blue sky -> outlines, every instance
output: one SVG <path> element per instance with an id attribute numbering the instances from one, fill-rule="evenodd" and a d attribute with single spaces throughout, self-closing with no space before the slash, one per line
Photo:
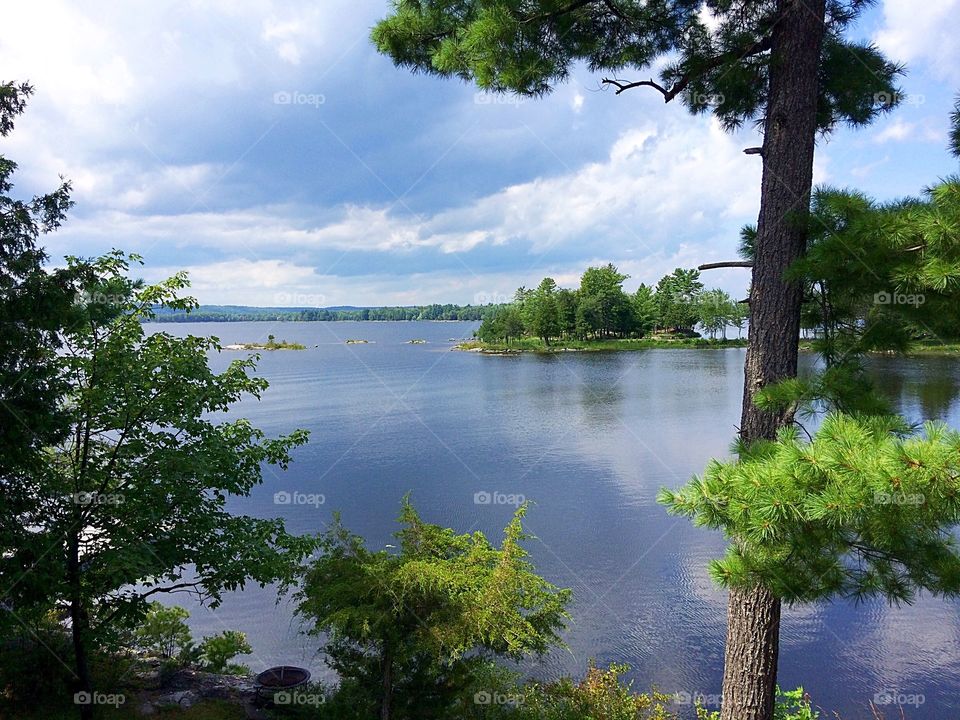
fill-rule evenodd
<path id="1" fill-rule="evenodd" d="M 406 304 L 500 300 L 548 275 L 569 286 L 587 265 L 612 261 L 631 276 L 626 287 L 653 282 L 675 267 L 734 258 L 739 227 L 757 218 L 760 162 L 741 151 L 760 142 L 751 130 L 732 135 L 641 88 L 618 96 L 600 89 L 598 77 L 579 68 L 570 81 L 542 100 L 485 97 L 467 84 L 401 71 L 371 48 L 368 30 L 388 9 L 386 0 L 202 0 L 138 2 L 36 0 L 4 9 L 6 30 L 0 40 L 1 79 L 30 80 L 38 91 L 15 133 L 2 142 L 2 152 L 19 162 L 18 193 L 50 190 L 61 173 L 73 181 L 77 204 L 67 225 L 45 241 L 52 255 L 95 255 L 115 247 L 144 255 L 143 275 L 151 281 L 187 268 L 200 302 L 263 305 Z M 882 0 L 859 23 L 854 33 L 874 41 L 892 58 L 908 64 L 903 107 L 865 131 L 840 130 L 818 147 L 816 181 L 861 189 L 882 200 L 919 193 L 933 181 L 958 170 L 946 150 L 948 115 L 960 81 L 960 0 Z M 705 281 L 742 295 L 747 279 L 743 270 L 710 272 Z"/>

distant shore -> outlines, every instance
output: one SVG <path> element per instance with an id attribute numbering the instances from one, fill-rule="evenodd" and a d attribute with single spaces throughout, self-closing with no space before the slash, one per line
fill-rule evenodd
<path id="1" fill-rule="evenodd" d="M 524 338 L 509 344 L 480 342 L 476 340 L 463 342 L 454 346 L 454 350 L 492 355 L 512 355 L 528 353 L 550 354 L 572 352 L 629 351 L 656 349 L 696 349 L 709 350 L 747 347 L 748 342 L 745 338 L 721 340 L 698 338 L 663 339 L 659 338 L 617 339 L 590 341 L 559 341 L 547 347 L 538 339 Z M 960 355 L 960 342 L 939 342 L 925 341 L 916 344 L 905 353 L 872 353 L 878 356 L 890 355 L 911 356 L 945 356 Z M 813 352 L 810 340 L 801 340 L 800 352 Z"/>
<path id="2" fill-rule="evenodd" d="M 747 346 L 747 339 L 733 339 L 679 338 L 673 339 L 651 338 L 638 338 L 591 340 L 563 340 L 547 346 L 540 339 L 525 338 L 508 344 L 486 343 L 479 341 L 470 341 L 458 344 L 452 349 L 461 351 L 495 355 L 508 355 L 526 353 L 548 354 L 570 352 L 632 351 L 654 349 L 715 349 L 742 348 Z"/>

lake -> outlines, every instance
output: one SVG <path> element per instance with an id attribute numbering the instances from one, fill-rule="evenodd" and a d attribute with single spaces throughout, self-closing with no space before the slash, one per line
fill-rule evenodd
<path id="1" fill-rule="evenodd" d="M 377 548 L 391 542 L 402 497 L 408 492 L 424 519 L 464 532 L 481 530 L 496 543 L 519 495 L 532 502 L 525 525 L 536 537 L 528 546 L 537 570 L 554 584 L 574 589 L 568 648 L 526 666 L 530 673 L 543 678 L 582 673 L 590 660 L 629 662 L 637 688 L 717 699 L 722 673 L 726 595 L 709 580 L 706 563 L 723 552 L 722 538 L 669 515 L 654 501 L 660 486 L 680 486 L 715 456 L 726 456 L 740 416 L 743 350 L 664 350 L 499 357 L 451 351 L 455 339 L 470 337 L 476 323 L 258 323 L 151 325 L 174 334 L 216 335 L 224 344 L 265 341 L 268 334 L 307 345 L 307 350 L 263 353 L 258 372 L 272 384 L 261 401 L 243 401 L 235 411 L 274 436 L 301 427 L 311 431 L 310 444 L 297 450 L 288 472 L 266 470 L 263 484 L 250 497 L 231 502 L 232 511 L 285 519 L 291 532 L 322 531 L 334 511 L 341 511 L 345 525 Z M 896 694 L 924 701 L 905 708 L 908 719 L 960 717 L 960 603 L 923 596 L 912 606 L 893 609 L 880 600 L 855 605 L 844 601 L 784 609 L 779 683 L 789 689 L 802 684 L 825 709 L 841 711 L 845 720 L 871 717 L 868 704 Z M 274 664 L 300 664 L 326 676 L 316 640 L 302 635 L 288 600 L 277 605 L 274 591 L 254 587 L 229 595 L 216 611 L 190 606 L 195 636 L 231 629 L 245 630 L 256 652 L 240 659 L 257 671 Z M 877 358 L 871 367 L 881 385 L 910 419 L 936 418 L 960 425 L 960 362 L 952 358 Z M 218 369 L 244 353 L 226 351 L 210 360 Z M 346 345 L 346 339 L 367 339 L 369 344 Z M 887 718 L 900 717 L 899 710 L 886 707 Z"/>

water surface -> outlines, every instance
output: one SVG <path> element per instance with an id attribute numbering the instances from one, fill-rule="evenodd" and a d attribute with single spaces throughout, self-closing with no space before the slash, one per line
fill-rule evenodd
<path id="1" fill-rule="evenodd" d="M 345 524 L 378 548 L 391 542 L 401 499 L 408 492 L 426 520 L 464 531 L 481 530 L 496 539 L 514 509 L 509 504 L 477 504 L 487 497 L 522 495 L 533 502 L 526 527 L 537 536 L 528 546 L 538 570 L 552 582 L 575 591 L 567 651 L 557 651 L 526 669 L 541 677 L 583 673 L 589 660 L 629 662 L 637 687 L 711 698 L 720 691 L 725 625 L 725 595 L 708 579 L 707 562 L 723 552 L 723 539 L 666 514 L 654 501 L 659 487 L 681 485 L 715 456 L 726 456 L 740 414 L 743 350 L 675 350 L 496 357 L 450 351 L 455 339 L 471 336 L 475 323 L 230 323 L 151 326 L 175 334 L 214 334 L 225 343 L 264 341 L 268 334 L 308 345 L 308 350 L 264 353 L 258 371 L 272 383 L 262 402 L 243 402 L 236 411 L 273 435 L 305 427 L 312 435 L 287 472 L 266 471 L 264 485 L 231 506 L 238 512 L 285 519 L 291 532 L 315 532 L 324 528 L 334 510 L 341 510 Z M 784 610 L 780 680 L 783 687 L 805 686 L 823 708 L 841 711 L 845 720 L 872 717 L 867 704 L 885 694 L 924 695 L 923 705 L 905 708 L 907 718 L 960 718 L 960 603 L 922 596 L 915 605 L 897 609 L 875 600 L 857 606 L 841 601 Z M 216 612 L 192 607 L 195 636 L 235 627 L 247 632 L 256 653 L 244 659 L 255 671 L 276 664 L 303 664 L 325 674 L 315 639 L 303 637 L 288 600 L 278 605 L 271 589 L 250 588 L 229 596 Z M 902 412 L 915 420 L 930 417 L 960 424 L 960 363 L 951 358 L 880 359 L 872 370 Z M 284 494 L 323 495 L 324 504 L 283 504 Z M 211 360 L 220 368 L 239 354 L 225 352 Z M 349 338 L 370 340 L 368 345 L 346 345 Z M 405 344 L 418 337 L 428 344 Z"/>

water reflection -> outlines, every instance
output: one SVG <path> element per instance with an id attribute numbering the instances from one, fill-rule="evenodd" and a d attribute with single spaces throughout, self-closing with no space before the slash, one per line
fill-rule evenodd
<path id="1" fill-rule="evenodd" d="M 514 507 L 475 504 L 476 492 L 522 493 L 534 503 L 528 514 L 531 560 L 553 583 L 574 589 L 573 622 L 566 638 L 571 650 L 555 652 L 527 669 L 544 677 L 582 673 L 588 660 L 628 662 L 637 686 L 707 694 L 718 692 L 722 668 L 726 597 L 708 578 L 707 562 L 723 553 L 724 539 L 666 514 L 654 501 L 659 487 L 682 485 L 714 456 L 726 456 L 740 417 L 743 351 L 645 351 L 630 353 L 572 353 L 555 356 L 487 357 L 449 351 L 448 338 L 469 335 L 472 329 L 440 324 L 237 324 L 205 326 L 228 342 L 245 342 L 269 333 L 308 345 L 307 352 L 264 354 L 259 371 L 272 383 L 262 403 L 243 403 L 237 411 L 274 435 L 302 426 L 312 431 L 311 444 L 297 450 L 289 472 L 269 475 L 249 500 L 236 501 L 235 510 L 266 517 L 283 517 L 294 532 L 316 532 L 340 509 L 346 524 L 378 548 L 390 542 L 401 497 L 409 491 L 426 520 L 498 538 Z M 845 720 L 867 717 L 866 702 L 888 687 L 926 694 L 928 703 L 907 713 L 912 720 L 960 717 L 960 603 L 925 597 L 913 607 L 891 609 L 876 601 L 857 607 L 845 601 L 785 610 L 781 656 L 782 685 L 805 685 L 823 706 L 841 712 Z M 324 674 L 313 639 L 300 638 L 288 604 L 276 605 L 272 589 L 249 588 L 229 595 L 216 613 L 194 610 L 195 635 L 242 627 L 256 649 L 250 665 L 305 664 Z M 960 426 L 960 363 L 951 358 L 877 358 L 869 365 L 878 384 L 912 421 L 932 416 Z M 278 490 L 324 493 L 328 503 L 320 508 L 272 504 Z M 363 346 L 344 346 L 343 337 L 364 337 L 376 342 Z M 164 327 L 180 332 L 204 332 L 203 325 Z M 429 345 L 404 345 L 412 337 L 426 338 Z M 807 354 L 801 362 L 808 370 L 816 360 Z M 214 357 L 221 366 L 234 356 Z"/>

